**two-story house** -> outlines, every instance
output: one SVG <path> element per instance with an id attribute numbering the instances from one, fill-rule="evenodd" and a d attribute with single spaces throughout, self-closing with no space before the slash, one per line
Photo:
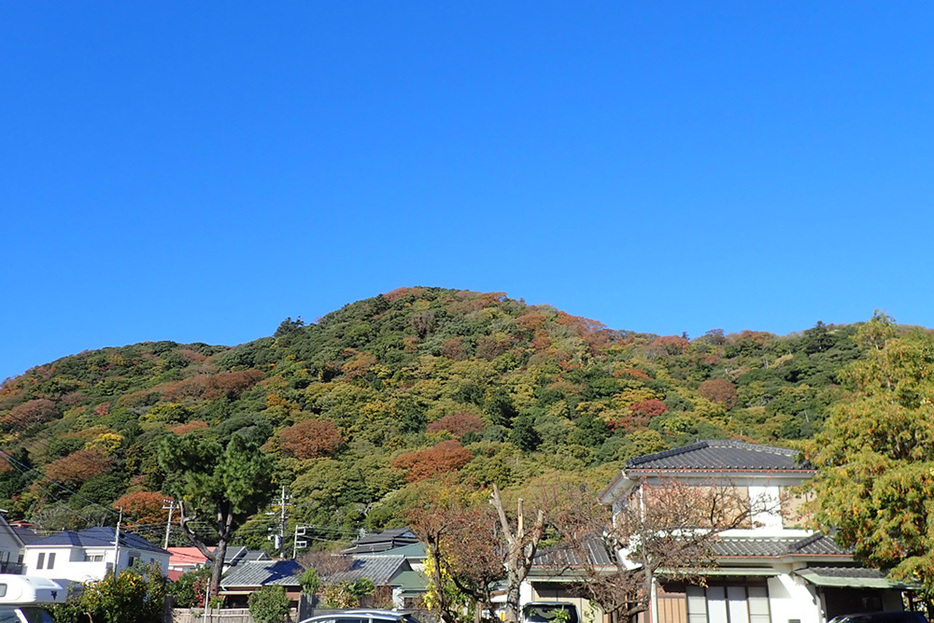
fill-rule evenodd
<path id="1" fill-rule="evenodd" d="M 902 586 L 890 582 L 881 572 L 856 565 L 851 554 L 837 546 L 830 537 L 806 528 L 802 511 L 803 500 L 798 487 L 816 474 L 814 469 L 800 461 L 796 451 L 729 440 L 709 440 L 628 460 L 620 474 L 599 494 L 599 501 L 612 507 L 614 520 L 635 509 L 648 509 L 660 488 L 676 484 L 684 491 L 722 490 L 731 494 L 723 499 L 745 512 L 739 522 L 711 535 L 707 544 L 716 564 L 703 566 L 689 582 L 679 578 L 679 570 L 659 569 L 652 584 L 649 610 L 640 616 L 641 623 L 824 623 L 838 614 L 902 609 Z M 526 601 L 558 601 L 574 604 L 581 613 L 593 612 L 597 623 L 604 617 L 573 588 L 584 576 L 574 569 L 586 564 L 592 569 L 602 566 L 608 573 L 618 564 L 636 568 L 640 564 L 621 549 L 619 563 L 598 547 L 589 551 L 583 561 L 579 553 L 558 550 L 541 554 L 531 572 L 522 598 Z"/>
<path id="2" fill-rule="evenodd" d="M 163 572 L 167 571 L 170 557 L 168 552 L 138 536 L 127 532 L 120 532 L 119 546 L 116 545 L 116 530 L 112 527 L 96 527 L 76 532 L 66 531 L 40 539 L 25 545 L 24 564 L 28 575 L 75 583 L 102 580 L 110 569 L 121 571 L 139 561 L 145 564 L 153 562 L 158 564 Z"/>
<path id="3" fill-rule="evenodd" d="M 1 514 L 0 517 L 0 573 L 7 574 L 19 574 L 23 572 L 23 563 L 24 541 L 19 532 L 12 526 L 7 521 Z"/>

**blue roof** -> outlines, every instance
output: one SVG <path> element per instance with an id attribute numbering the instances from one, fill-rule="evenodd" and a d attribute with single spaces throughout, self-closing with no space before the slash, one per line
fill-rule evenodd
<path id="1" fill-rule="evenodd" d="M 115 536 L 115 527 L 95 527 L 78 532 L 66 531 L 37 540 L 28 545 L 35 547 L 48 546 L 104 547 L 113 547 Z M 121 547 L 168 554 L 165 550 L 134 534 L 121 531 L 120 536 L 120 543 Z"/>
<path id="2" fill-rule="evenodd" d="M 270 561 L 260 561 L 246 562 L 231 569 L 221 581 L 221 586 L 224 590 L 236 587 L 251 587 L 269 585 L 300 586 L 298 576 L 305 570 L 300 564 L 292 560 Z"/>

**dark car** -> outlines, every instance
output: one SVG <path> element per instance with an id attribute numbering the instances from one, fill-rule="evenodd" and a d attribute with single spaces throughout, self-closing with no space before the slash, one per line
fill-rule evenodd
<path id="1" fill-rule="evenodd" d="M 861 613 L 842 615 L 833 618 L 829 623 L 928 623 L 926 618 L 921 614 L 917 612 L 907 611 L 895 611 L 893 612 L 883 612 Z"/>
<path id="2" fill-rule="evenodd" d="M 579 623 L 579 619 L 577 610 L 574 604 L 563 602 L 531 602 L 523 605 L 521 619 L 523 623 Z"/>
<path id="3" fill-rule="evenodd" d="M 0 623 L 53 623 L 53 619 L 50 613 L 42 607 L 34 605 L 0 605 Z"/>

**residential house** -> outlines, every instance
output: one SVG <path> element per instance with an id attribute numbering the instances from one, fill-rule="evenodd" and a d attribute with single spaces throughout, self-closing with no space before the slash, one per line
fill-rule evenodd
<path id="1" fill-rule="evenodd" d="M 342 551 L 342 553 L 351 555 L 376 553 L 408 545 L 417 544 L 418 540 L 415 534 L 408 528 L 399 528 L 397 529 L 389 529 L 379 532 L 366 535 L 355 541 L 350 548 Z"/>
<path id="2" fill-rule="evenodd" d="M 167 551 L 171 554 L 168 566 L 167 576 L 173 581 L 186 572 L 209 565 L 207 557 L 196 547 L 169 547 Z M 267 554 L 260 550 L 250 550 L 243 546 L 229 546 L 225 555 L 223 572 L 225 573 L 235 566 L 244 562 L 271 560 Z M 213 553 L 214 548 L 208 548 Z"/>
<path id="3" fill-rule="evenodd" d="M 403 561 L 407 564 L 398 566 L 388 577 L 385 581 L 385 585 L 391 588 L 394 607 L 401 608 L 414 608 L 418 598 L 427 592 L 427 578 L 424 574 L 424 568 L 426 553 L 424 545 L 420 543 L 414 543 L 379 552 L 355 556 L 360 559 L 369 558 L 388 557 Z"/>
<path id="4" fill-rule="evenodd" d="M 127 532 L 120 532 L 119 546 L 115 545 L 117 531 L 112 527 L 96 527 L 76 532 L 67 531 L 36 540 L 25 545 L 24 566 L 28 575 L 60 580 L 66 584 L 102 580 L 109 570 L 121 571 L 140 561 L 144 563 L 157 563 L 162 570 L 167 570 L 170 556 L 168 552 L 138 536 Z"/>
<path id="5" fill-rule="evenodd" d="M 4 517 L 0 514 L 0 573 L 7 574 L 19 574 L 23 572 L 24 539 L 19 531 L 8 523 Z"/>
<path id="6" fill-rule="evenodd" d="M 297 609 L 301 591 L 301 587 L 298 578 L 304 570 L 300 564 L 293 560 L 262 560 L 244 562 L 234 567 L 222 578 L 219 594 L 223 598 L 227 607 L 247 607 L 249 595 L 261 587 L 269 585 L 283 586 L 293 608 Z"/>
<path id="7" fill-rule="evenodd" d="M 666 451 L 630 459 L 617 477 L 599 494 L 599 500 L 613 509 L 614 519 L 630 507 L 651 503 L 653 488 L 676 482 L 681 486 L 726 489 L 737 503 L 746 504 L 746 519 L 736 527 L 718 533 L 711 543 L 717 566 L 703 571 L 703 584 L 676 581 L 675 576 L 660 574 L 653 588 L 652 608 L 639 618 L 645 623 L 823 623 L 842 613 L 902 609 L 902 586 L 888 581 L 880 572 L 858 566 L 851 555 L 827 536 L 805 528 L 801 511 L 802 500 L 796 488 L 815 475 L 815 470 L 801 461 L 796 451 L 729 440 L 709 440 Z M 560 601 L 575 604 L 581 613 L 595 610 L 574 589 L 574 580 L 581 578 L 580 566 L 614 568 L 616 564 L 601 547 L 591 547 L 585 554 L 558 549 L 544 552 L 537 558 L 522 593 L 522 601 Z M 623 564 L 635 565 L 620 551 Z"/>

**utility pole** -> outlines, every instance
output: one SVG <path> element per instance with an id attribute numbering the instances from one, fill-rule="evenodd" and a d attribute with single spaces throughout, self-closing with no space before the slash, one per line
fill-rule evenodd
<path id="1" fill-rule="evenodd" d="M 307 527 L 308 528 L 312 526 L 300 526 L 296 525 L 295 529 L 293 545 L 293 552 L 292 559 L 294 560 L 297 556 L 297 549 L 300 547 L 304 548 L 307 547 L 307 541 L 303 539 L 304 540 L 299 540 L 299 536 L 305 536 Z"/>
<path id="2" fill-rule="evenodd" d="M 286 488 L 283 484 L 281 491 L 278 531 L 274 532 L 267 537 L 267 540 L 273 540 L 275 550 L 279 551 L 281 557 L 285 558 L 286 554 L 286 541 L 285 541 L 287 521 L 286 522 L 287 508 L 291 496 L 286 494 Z M 277 512 L 267 512 L 266 516 L 275 516 Z"/>
<path id="3" fill-rule="evenodd" d="M 119 507 L 118 523 L 115 531 L 114 554 L 114 566 L 113 568 L 115 577 L 119 572 L 119 545 L 120 531 L 122 520 L 123 507 Z"/>
<path id="4" fill-rule="evenodd" d="M 285 487 L 283 484 L 281 491 L 281 510 L 280 529 L 279 533 L 280 537 L 280 556 L 284 556 L 285 551 L 286 511 L 286 500 Z"/>
<path id="5" fill-rule="evenodd" d="M 163 502 L 163 509 L 168 509 L 169 512 L 166 529 L 163 549 L 168 549 L 172 517 L 174 508 L 174 500 L 170 498 L 166 498 Z"/>

